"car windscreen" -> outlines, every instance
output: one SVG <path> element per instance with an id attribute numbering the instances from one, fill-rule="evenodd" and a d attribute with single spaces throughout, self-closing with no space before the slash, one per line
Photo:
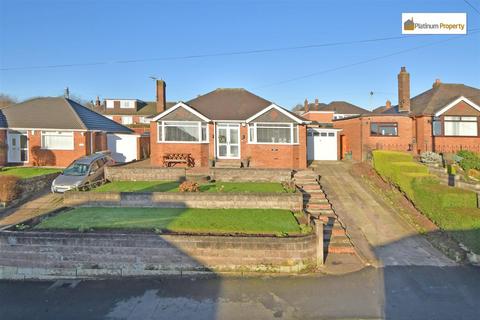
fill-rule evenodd
<path id="1" fill-rule="evenodd" d="M 87 174 L 89 166 L 87 164 L 73 163 L 73 164 L 63 171 L 63 175 L 70 176 L 83 176 Z"/>

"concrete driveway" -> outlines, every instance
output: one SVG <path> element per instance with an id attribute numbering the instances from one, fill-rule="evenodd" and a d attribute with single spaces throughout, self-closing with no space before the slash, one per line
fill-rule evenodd
<path id="1" fill-rule="evenodd" d="M 435 248 L 398 214 L 379 197 L 375 195 L 369 187 L 359 179 L 355 178 L 350 172 L 351 163 L 345 162 L 321 162 L 316 165 L 315 171 L 321 175 L 321 183 L 336 212 L 346 226 L 354 241 L 364 258 L 374 265 L 393 266 L 453 266 L 457 264 L 445 256 Z"/>

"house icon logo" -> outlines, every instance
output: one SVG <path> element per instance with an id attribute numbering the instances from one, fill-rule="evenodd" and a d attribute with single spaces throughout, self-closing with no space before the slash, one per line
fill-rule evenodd
<path id="1" fill-rule="evenodd" d="M 403 25 L 403 29 L 407 31 L 412 31 L 416 28 L 415 27 L 413 19 L 413 16 L 412 18 L 405 21 Z"/>

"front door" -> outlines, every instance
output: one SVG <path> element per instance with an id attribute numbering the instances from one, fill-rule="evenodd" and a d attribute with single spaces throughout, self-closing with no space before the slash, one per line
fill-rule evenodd
<path id="1" fill-rule="evenodd" d="M 218 123 L 217 126 L 216 143 L 217 141 L 217 157 L 220 159 L 240 159 L 240 128 L 239 124 L 229 123 Z"/>
<path id="2" fill-rule="evenodd" d="M 17 163 L 24 162 L 28 162 L 28 139 L 26 133 L 17 132 L 13 133 L 8 132 L 8 162 Z"/>

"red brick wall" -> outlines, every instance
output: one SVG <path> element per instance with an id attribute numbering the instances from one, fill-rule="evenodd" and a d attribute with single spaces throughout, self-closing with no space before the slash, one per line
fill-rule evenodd
<path id="1" fill-rule="evenodd" d="M 29 160 L 28 165 L 39 165 L 65 167 L 69 165 L 74 160 L 87 154 L 88 146 L 86 139 L 87 135 L 82 135 L 82 132 L 74 132 L 74 150 L 41 150 L 41 131 L 36 129 L 32 135 L 32 130 L 28 130 L 29 146 Z"/>
<path id="2" fill-rule="evenodd" d="M 317 121 L 323 123 L 331 123 L 333 119 L 333 112 L 331 113 L 316 113 L 308 112 L 310 113 L 303 114 L 302 117 L 309 120 L 313 121 Z"/>
<path id="3" fill-rule="evenodd" d="M 7 144 L 7 135 L 6 130 L 0 130 L 0 166 L 3 166 L 7 164 L 7 157 L 8 153 Z"/>
<path id="4" fill-rule="evenodd" d="M 250 166 L 260 168 L 306 168 L 307 164 L 306 155 L 306 126 L 299 126 L 299 145 L 279 145 L 257 144 L 248 144 L 248 126 L 240 126 L 240 146 L 241 160 L 251 156 Z M 157 143 L 157 128 L 156 123 L 152 123 L 150 128 L 151 132 L 151 139 L 150 143 L 151 149 L 151 161 L 152 165 L 163 166 L 163 155 L 166 153 L 190 153 L 195 160 L 195 166 L 207 167 L 209 158 L 214 158 L 215 153 L 214 146 L 214 128 L 213 124 L 209 124 L 209 139 L 210 143 L 206 144 L 188 143 Z"/>
<path id="5" fill-rule="evenodd" d="M 150 126 L 151 133 L 150 142 L 150 154 L 151 164 L 157 166 L 163 166 L 163 155 L 169 153 L 189 153 L 195 161 L 194 165 L 197 167 L 208 167 L 209 151 L 209 143 L 157 143 L 157 124 L 153 121 Z"/>
<path id="6" fill-rule="evenodd" d="M 345 135 L 346 142 L 347 146 L 346 151 L 351 151 L 353 159 L 358 161 L 365 160 L 369 151 L 378 149 L 404 151 L 408 151 L 413 141 L 414 131 L 413 121 L 410 117 L 396 116 L 372 116 L 368 117 L 362 117 L 345 120 L 335 121 L 333 126 L 342 130 L 341 135 Z M 387 136 L 370 136 L 370 124 L 373 122 L 398 122 L 398 136 L 393 137 Z"/>

